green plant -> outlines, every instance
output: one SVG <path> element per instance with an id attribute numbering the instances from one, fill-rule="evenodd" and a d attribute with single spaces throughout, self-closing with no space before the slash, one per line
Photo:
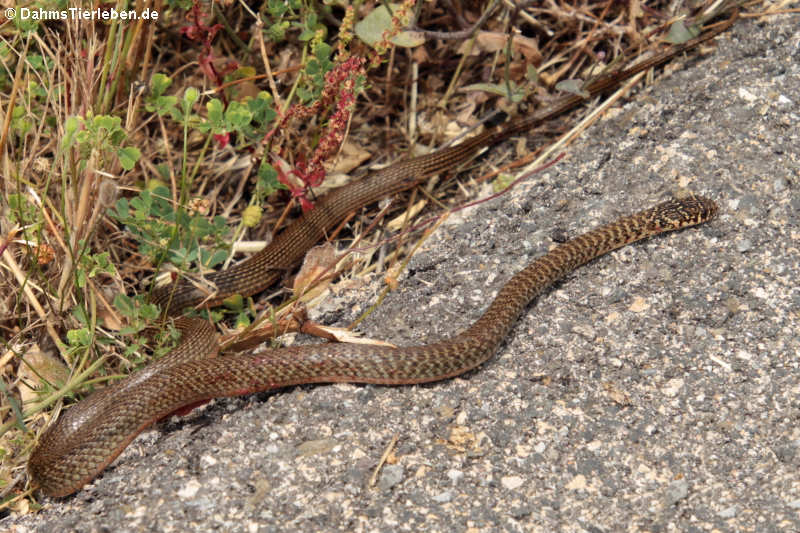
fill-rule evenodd
<path id="1" fill-rule="evenodd" d="M 86 117 L 71 116 L 65 121 L 65 134 L 62 144 L 62 149 L 77 148 L 79 155 L 79 166 L 81 171 L 85 170 L 88 161 L 93 155 L 99 158 L 99 164 L 103 164 L 105 158 L 110 154 L 116 155 L 122 168 L 126 170 L 131 170 L 142 154 L 137 147 L 123 146 L 123 142 L 127 136 L 126 132 L 121 128 L 121 119 L 115 116 L 101 115 L 96 116 L 89 112 Z"/>
<path id="2" fill-rule="evenodd" d="M 87 253 L 80 256 L 79 261 L 81 268 L 76 269 L 76 283 L 79 288 L 83 288 L 87 285 L 87 280 L 96 277 L 98 274 L 103 273 L 113 276 L 117 276 L 116 269 L 110 259 L 109 251 L 99 253 L 95 254 Z M 85 243 L 81 242 L 80 249 L 85 249 Z"/>
<path id="3" fill-rule="evenodd" d="M 162 186 L 156 186 L 152 191 L 145 189 L 132 199 L 122 198 L 117 201 L 115 207 L 108 212 L 110 216 L 125 226 L 137 240 L 139 253 L 149 257 L 155 265 L 167 261 L 180 265 L 185 265 L 195 261 L 208 268 L 218 265 L 227 257 L 226 222 L 223 217 L 217 216 L 210 220 L 198 213 L 191 213 L 181 208 L 176 208 L 169 198 L 169 190 Z M 212 244 L 212 248 L 201 247 L 200 244 Z"/>

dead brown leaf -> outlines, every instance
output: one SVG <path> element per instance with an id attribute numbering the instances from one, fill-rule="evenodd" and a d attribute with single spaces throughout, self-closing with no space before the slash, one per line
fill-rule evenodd
<path id="1" fill-rule="evenodd" d="M 324 244 L 312 248 L 306 255 L 301 268 L 294 280 L 293 287 L 293 293 L 301 302 L 306 302 L 311 300 L 323 292 L 330 285 L 331 280 L 319 281 L 331 272 L 337 260 L 337 253 L 335 247 L 330 243 L 322 243 Z"/>
<path id="2" fill-rule="evenodd" d="M 483 31 L 477 34 L 475 45 L 472 50 L 472 55 L 477 55 L 483 52 L 493 53 L 505 49 L 508 37 L 506 33 Z M 536 40 L 520 35 L 515 35 L 512 39 L 512 53 L 519 53 L 524 57 L 526 61 L 534 64 L 538 64 L 543 60 Z M 458 53 L 464 55 L 468 50 L 468 40 L 459 48 Z"/>
<path id="3" fill-rule="evenodd" d="M 51 384 L 64 384 L 69 378 L 69 369 L 58 359 L 40 349 L 38 345 L 34 343 L 24 355 L 18 371 L 20 396 L 23 404 L 35 403 L 38 397 L 38 393 L 44 386 L 44 380 Z"/>

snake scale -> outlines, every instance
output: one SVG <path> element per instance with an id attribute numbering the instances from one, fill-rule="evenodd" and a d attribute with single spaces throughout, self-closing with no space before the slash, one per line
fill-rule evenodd
<path id="1" fill-rule="evenodd" d="M 400 348 L 368 345 L 328 344 L 288 347 L 261 353 L 241 353 L 216 357 L 218 346 L 213 327 L 200 319 L 180 318 L 175 321 L 182 339 L 170 354 L 125 379 L 90 396 L 69 409 L 42 434 L 28 461 L 28 469 L 32 482 L 53 498 L 73 493 L 97 476 L 140 432 L 161 418 L 214 398 L 240 395 L 300 384 L 342 382 L 396 385 L 423 383 L 445 379 L 467 372 L 491 358 L 525 307 L 547 287 L 581 265 L 622 246 L 657 234 L 699 224 L 714 217 L 718 208 L 712 200 L 692 195 L 682 200 L 671 200 L 578 236 L 538 258 L 506 283 L 481 317 L 466 330 L 449 339 L 431 344 Z M 297 225 L 290 226 L 274 240 L 283 250 L 272 255 L 262 252 L 234 268 L 218 273 L 214 280 L 220 294 L 233 288 L 233 292 L 252 294 L 277 280 L 274 270 L 291 268 L 331 225 L 330 216 L 341 216 L 369 202 L 417 184 L 419 173 L 427 176 L 451 167 L 475 154 L 480 149 L 523 131 L 578 104 L 583 98 L 575 95 L 548 110 L 511 123 L 503 129 L 490 131 L 456 146 L 396 164 L 372 176 L 382 183 L 378 190 L 366 181 L 356 182 L 349 192 L 331 192 Z M 714 36 L 732 24 L 734 16 L 719 27 L 640 64 L 595 82 L 588 90 L 594 95 L 645 69 L 664 62 L 675 55 Z M 206 297 L 191 286 L 177 285 L 156 293 L 154 298 L 172 312 Z"/>

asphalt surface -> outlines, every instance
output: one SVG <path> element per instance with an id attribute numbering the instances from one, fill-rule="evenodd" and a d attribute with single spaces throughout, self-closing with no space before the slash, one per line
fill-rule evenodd
<path id="1" fill-rule="evenodd" d="M 711 223 L 621 249 L 578 270 L 530 305 L 493 361 L 462 377 L 426 386 L 393 387 L 341 385 L 297 387 L 275 393 L 218 401 L 198 413 L 163 423 L 140 436 L 102 476 L 72 498 L 44 501 L 41 513 L 0 520 L 0 528 L 17 532 L 93 531 L 546 531 L 585 532 L 800 531 L 800 287 L 800 16 L 741 21 L 716 41 L 714 52 L 681 60 L 654 84 L 590 129 L 559 164 L 525 182 L 508 195 L 451 218 L 411 262 L 398 287 L 360 329 L 367 335 L 405 345 L 439 339 L 470 325 L 508 277 L 560 239 L 663 200 L 686 188 L 717 199 L 722 214 Z M 328 324 L 346 324 L 372 303 L 381 284 L 376 280 L 338 293 L 316 318 Z M 396 436 L 394 451 L 370 483 L 381 456 Z"/>

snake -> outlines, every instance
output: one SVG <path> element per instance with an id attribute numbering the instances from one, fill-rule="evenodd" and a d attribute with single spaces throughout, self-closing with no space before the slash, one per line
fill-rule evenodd
<path id="1" fill-rule="evenodd" d="M 350 184 L 333 190 L 315 202 L 314 208 L 296 219 L 273 238 L 265 248 L 232 267 L 206 275 L 205 281 L 216 290 L 209 291 L 183 278 L 156 288 L 151 293 L 151 300 L 172 316 L 185 308 L 199 304 L 210 307 L 221 304 L 228 296 L 238 294 L 244 297 L 260 292 L 276 283 L 284 274 L 300 264 L 307 250 L 323 239 L 350 213 L 399 192 L 412 188 L 432 176 L 452 168 L 475 156 L 480 151 L 555 118 L 574 108 L 587 100 L 619 86 L 621 82 L 649 69 L 664 64 L 672 58 L 712 38 L 731 26 L 739 16 L 736 9 L 731 17 L 697 37 L 641 61 L 628 68 L 599 76 L 585 86 L 580 94 L 569 94 L 546 108 L 521 117 L 506 124 L 493 127 L 458 144 L 427 154 L 399 161 Z"/>
<path id="2" fill-rule="evenodd" d="M 491 358 L 526 306 L 545 289 L 578 267 L 621 246 L 661 233 L 695 225 L 714 218 L 718 208 L 712 199 L 691 195 L 683 199 L 674 199 L 600 227 L 561 244 L 535 260 L 506 283 L 480 318 L 464 331 L 447 340 L 417 346 L 399 347 L 339 343 L 293 346 L 257 353 L 241 353 L 215 357 L 218 347 L 213 328 L 201 319 L 181 317 L 175 322 L 183 338 L 170 354 L 71 408 L 44 432 L 29 459 L 28 468 L 32 478 L 47 495 L 58 497 L 69 495 L 97 476 L 141 431 L 162 418 L 213 398 L 235 396 L 303 384 L 344 382 L 395 385 L 417 384 L 447 379 L 471 371 Z"/>
<path id="3" fill-rule="evenodd" d="M 201 319 L 181 317 L 174 320 L 181 335 L 179 343 L 169 354 L 116 383 L 98 391 L 68 409 L 41 434 L 28 459 L 30 481 L 50 497 L 67 497 L 97 477 L 141 431 L 171 414 L 186 411 L 213 398 L 236 396 L 304 384 L 341 382 L 390 385 L 418 384 L 447 379 L 477 368 L 492 357 L 524 309 L 548 287 L 582 265 L 617 248 L 662 233 L 700 224 L 714 218 L 718 209 L 714 200 L 691 194 L 681 199 L 672 199 L 575 237 L 536 259 L 505 284 L 480 318 L 464 331 L 440 342 L 404 347 L 336 343 L 287 347 L 265 351 L 218 355 L 219 347 L 213 326 Z M 312 211 L 278 235 L 268 248 L 236 266 L 214 275 L 217 295 L 199 294 L 194 286 L 177 283 L 153 293 L 153 299 L 169 313 L 204 299 L 207 305 L 221 301 L 223 294 L 252 294 L 275 282 L 280 273 L 296 265 L 308 248 L 323 237 L 332 224 L 359 206 L 418 184 L 420 175 L 430 176 L 466 160 L 482 148 L 522 132 L 584 101 L 584 96 L 574 95 L 548 109 L 433 153 L 397 163 L 371 177 L 335 190 L 321 199 Z M 710 38 L 732 24 L 734 17 L 711 31 L 613 75 L 601 77 L 588 87 L 589 94 L 597 94 Z"/>

